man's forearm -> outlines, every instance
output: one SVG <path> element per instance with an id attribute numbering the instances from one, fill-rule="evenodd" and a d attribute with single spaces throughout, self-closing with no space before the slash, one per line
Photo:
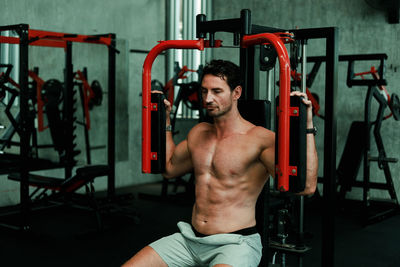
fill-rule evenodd
<path id="1" fill-rule="evenodd" d="M 171 159 L 175 149 L 175 145 L 172 134 L 172 130 L 167 130 L 166 133 L 166 168 L 165 175 L 163 176 L 168 176 L 168 171 L 170 164 Z M 171 125 L 171 120 L 170 122 L 169 114 L 167 114 L 166 127 L 167 125 L 167 127 Z"/>
<path id="2" fill-rule="evenodd" d="M 313 194 L 315 192 L 317 183 L 318 169 L 318 159 L 316 147 L 315 142 L 315 137 L 313 133 L 307 133 L 306 142 L 306 155 L 307 159 L 306 174 L 306 186 L 304 192 L 301 192 L 305 195 Z M 307 121 L 307 129 L 311 129 L 314 127 L 312 119 L 312 115 L 311 118 L 311 120 L 309 115 L 309 119 Z"/>
<path id="3" fill-rule="evenodd" d="M 307 139 L 307 155 L 306 184 L 306 188 L 309 194 L 313 194 L 315 192 L 317 184 L 318 172 L 318 157 L 315 142 L 315 138 L 313 134 L 308 134 Z"/>

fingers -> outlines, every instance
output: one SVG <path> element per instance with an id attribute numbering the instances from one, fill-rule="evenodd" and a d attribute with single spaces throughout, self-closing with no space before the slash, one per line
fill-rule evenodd
<path id="1" fill-rule="evenodd" d="M 303 103 L 309 107 L 313 106 L 312 105 L 312 103 L 308 98 L 306 94 L 307 93 L 303 93 L 299 91 L 293 91 L 289 94 L 292 96 L 295 95 L 300 97 L 302 99 Z"/>
<path id="2" fill-rule="evenodd" d="M 171 104 L 166 98 L 163 92 L 158 90 L 154 90 L 150 92 L 153 93 L 160 94 L 162 95 L 162 99 L 164 102 L 165 107 L 167 112 L 170 112 L 172 108 Z"/>
<path id="3" fill-rule="evenodd" d="M 166 99 L 164 99 L 164 101 L 165 107 L 167 111 L 170 111 L 172 107 L 171 108 L 171 103 Z"/>

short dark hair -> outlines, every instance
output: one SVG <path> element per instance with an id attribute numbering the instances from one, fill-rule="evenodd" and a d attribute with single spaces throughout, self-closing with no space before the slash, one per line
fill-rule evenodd
<path id="1" fill-rule="evenodd" d="M 230 61 L 222 60 L 213 60 L 207 64 L 206 65 L 203 69 L 202 75 L 202 79 L 203 79 L 205 75 L 210 74 L 221 78 L 225 80 L 229 86 L 232 92 L 237 86 L 238 86 L 242 85 L 240 72 L 240 68 L 237 65 Z"/>

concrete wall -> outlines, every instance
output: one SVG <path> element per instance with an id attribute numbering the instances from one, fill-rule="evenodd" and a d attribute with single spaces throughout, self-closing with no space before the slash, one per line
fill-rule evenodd
<path id="1" fill-rule="evenodd" d="M 129 53 L 129 49 L 149 49 L 165 36 L 165 0 L 142 0 L 138 1 L 120 0 L 116 1 L 88 0 L 55 1 L 51 0 L 32 1 L 22 0 L 4 0 L 2 4 L 2 16 L 0 16 L 0 25 L 27 23 L 33 28 L 51 31 L 86 34 L 115 33 L 117 37 L 117 48 L 122 52 L 117 57 L 117 90 L 116 183 L 117 187 L 158 180 L 160 176 L 142 175 L 140 169 L 141 146 L 140 111 L 141 70 L 145 55 Z M 390 92 L 400 93 L 398 76 L 400 53 L 396 45 L 400 40 L 399 24 L 391 25 L 387 23 L 386 14 L 371 8 L 362 0 L 349 1 L 287 0 L 258 1 L 254 0 L 243 1 L 235 0 L 229 2 L 218 0 L 213 0 L 214 19 L 234 18 L 238 17 L 242 8 L 252 9 L 252 23 L 262 25 L 287 29 L 296 28 L 339 27 L 340 54 L 373 53 L 387 53 L 389 57 L 386 72 Z M 339 71 L 338 129 L 337 163 L 341 154 L 350 124 L 354 120 L 362 120 L 366 88 L 349 88 L 345 85 L 346 65 L 340 62 Z M 88 66 L 89 81 L 97 78 L 105 88 L 106 82 L 106 51 L 101 47 L 81 44 L 74 46 L 74 70 Z M 64 59 L 62 51 L 56 49 L 40 48 L 30 48 L 30 67 L 39 66 L 41 75 L 46 79 L 53 78 L 62 79 L 62 71 Z M 103 106 L 97 107 L 92 113 L 93 129 L 90 134 L 93 145 L 101 145 L 106 143 L 106 100 Z M 382 132 L 388 156 L 396 157 L 400 148 L 400 142 L 397 136 L 398 123 L 391 119 L 383 123 Z M 10 181 L 4 176 L 0 176 L 0 206 L 17 203 L 19 195 L 19 184 Z M 213 50 L 216 58 L 227 58 L 237 62 L 239 58 L 239 50 L 226 48 Z M 320 176 L 323 169 L 323 121 L 316 118 L 315 123 L 320 129 L 317 138 L 317 143 L 320 159 Z M 324 74 L 321 70 L 311 90 L 321 96 L 321 114 L 324 114 L 323 87 Z M 164 62 L 161 56 L 155 63 L 153 69 L 153 77 L 164 81 Z M 324 44 L 318 41 L 310 41 L 308 55 L 320 55 L 323 51 Z M 105 150 L 93 150 L 93 162 L 103 162 L 105 158 Z M 391 165 L 396 189 L 400 190 L 398 175 L 400 168 L 399 164 Z M 371 177 L 382 181 L 383 173 L 373 164 Z M 217 36 L 227 45 L 231 44 L 232 37 L 228 35 Z M 96 188 L 100 190 L 105 189 L 105 179 L 101 178 L 96 183 Z M 80 165 L 84 163 L 85 155 L 81 154 L 78 158 Z M 78 141 L 82 139 L 82 134 L 78 132 Z M 364 71 L 366 66 L 361 66 L 359 71 Z M 377 149 L 372 146 L 374 156 Z M 56 170 L 54 175 L 59 175 Z"/>
<path id="2" fill-rule="evenodd" d="M 78 0 L 64 1 L 42 0 L 38 1 L 18 0 L 6 0 L 1 3 L 2 9 L 0 20 L 0 25 L 9 25 L 23 23 L 29 24 L 32 29 L 70 33 L 89 34 L 116 33 L 117 39 L 117 48 L 121 53 L 117 55 L 116 153 L 116 186 L 118 187 L 157 180 L 161 180 L 161 176 L 141 174 L 141 82 L 142 64 L 146 55 L 129 53 L 129 49 L 149 49 L 156 45 L 157 41 L 165 38 L 165 0 L 143 0 L 139 1 L 121 0 L 114 1 L 94 0 Z M 90 131 L 91 145 L 96 146 L 106 145 L 107 135 L 107 50 L 104 46 L 83 44 L 73 44 L 73 57 L 74 71 L 87 67 L 89 82 L 95 79 L 99 80 L 105 92 L 102 106 L 94 108 L 91 113 L 92 130 Z M 45 80 L 52 78 L 63 80 L 64 54 L 61 49 L 54 48 L 30 47 L 29 68 L 36 66 L 40 67 L 40 76 Z M 9 181 L 5 175 L 0 177 L 0 206 L 18 203 L 19 199 L 19 184 Z M 152 76 L 162 81 L 164 80 L 164 65 L 163 58 L 159 58 L 154 64 Z M 82 152 L 77 158 L 80 165 L 85 163 L 85 156 L 83 142 L 83 128 L 79 126 L 76 131 L 78 136 L 77 141 Z M 104 163 L 106 159 L 106 149 L 92 150 L 93 163 Z M 94 185 L 98 191 L 106 188 L 106 178 L 99 178 Z M 57 160 L 57 155 L 52 150 L 42 151 L 41 155 Z M 39 135 L 40 140 L 48 140 L 49 135 L 48 130 Z M 55 170 L 47 173 L 62 178 L 63 172 Z M 82 120 L 80 110 L 80 102 L 78 102 L 78 120 Z M 2 125 L 8 123 L 4 117 L 0 117 Z"/>
<path id="3" fill-rule="evenodd" d="M 364 0 L 342 1 L 328 0 L 324 1 L 314 0 L 272 0 L 268 1 L 256 0 L 243 1 L 237 0 L 230 1 L 228 6 L 224 0 L 213 0 L 213 13 L 214 19 L 236 18 L 240 17 L 240 10 L 246 8 L 252 10 L 252 20 L 253 24 L 286 29 L 300 28 L 339 27 L 339 54 L 385 53 L 389 56 L 386 65 L 386 77 L 388 84 L 387 89 L 392 93 L 400 94 L 400 80 L 399 71 L 400 54 L 398 46 L 400 39 L 400 24 L 388 24 L 385 12 L 373 9 Z M 337 118 L 337 164 L 340 159 L 351 122 L 355 120 L 363 120 L 364 108 L 364 101 L 367 90 L 365 87 L 358 87 L 348 88 L 345 83 L 346 77 L 347 63 L 340 63 L 338 76 L 339 82 Z M 400 149 L 400 141 L 398 133 L 399 123 L 391 118 L 383 123 L 381 132 L 388 157 L 398 157 Z M 317 136 L 317 145 L 319 153 L 320 163 L 319 176 L 323 175 L 323 134 L 324 121 L 315 117 L 315 123 L 320 130 Z M 321 114 L 324 114 L 324 90 L 323 86 L 324 76 L 323 65 L 311 90 L 319 94 L 321 101 Z M 239 59 L 239 51 L 235 49 L 215 49 L 214 55 L 221 58 L 232 59 L 237 63 Z M 313 56 L 321 55 L 324 50 L 324 42 L 313 40 L 308 44 L 308 55 Z M 377 164 L 371 163 L 371 180 L 384 182 L 384 172 L 378 169 Z M 390 165 L 396 189 L 400 196 L 400 183 L 399 179 L 400 163 Z M 369 64 L 356 66 L 355 72 L 368 71 L 372 62 L 367 62 Z M 231 45 L 232 37 L 222 33 L 221 37 L 227 45 Z M 372 196 L 389 198 L 387 192 L 373 192 Z M 373 156 L 377 156 L 377 149 L 372 139 L 371 152 Z M 353 188 L 353 197 L 359 198 L 359 190 Z M 362 174 L 362 166 L 358 175 L 360 180 Z M 376 104 L 372 112 L 376 112 Z"/>

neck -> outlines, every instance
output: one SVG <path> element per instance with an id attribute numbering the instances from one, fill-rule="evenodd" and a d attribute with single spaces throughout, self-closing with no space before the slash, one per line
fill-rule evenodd
<path id="1" fill-rule="evenodd" d="M 232 109 L 227 113 L 220 117 L 215 117 L 214 120 L 214 126 L 216 130 L 217 136 L 219 138 L 223 138 L 228 136 L 234 133 L 240 132 L 242 119 L 236 107 L 232 107 Z"/>

